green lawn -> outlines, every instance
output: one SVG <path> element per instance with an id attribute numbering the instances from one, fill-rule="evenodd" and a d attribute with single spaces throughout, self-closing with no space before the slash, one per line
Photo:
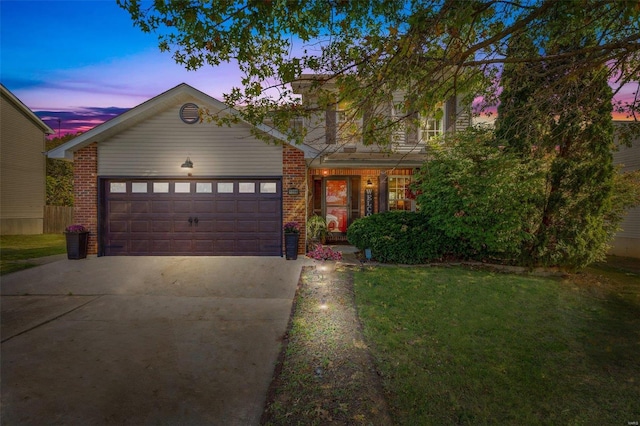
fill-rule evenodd
<path id="1" fill-rule="evenodd" d="M 479 424 L 563 424 L 567 425 L 624 424 L 640 421 L 640 276 L 632 273 L 618 274 L 625 277 L 618 283 L 595 271 L 566 279 L 529 277 L 456 268 L 390 268 L 384 267 L 354 272 L 356 299 L 359 314 L 382 380 L 391 413 L 397 424 L 410 425 Z"/>
<path id="2" fill-rule="evenodd" d="M 28 262 L 24 260 L 59 254 L 66 253 L 65 235 L 61 234 L 45 234 L 43 235 L 6 235 L 0 236 L 0 275 L 2 275 L 35 266 L 35 264 Z"/>

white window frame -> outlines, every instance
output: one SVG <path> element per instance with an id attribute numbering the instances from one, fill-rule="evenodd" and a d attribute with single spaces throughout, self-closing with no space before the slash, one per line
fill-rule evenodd
<path id="1" fill-rule="evenodd" d="M 420 143 L 424 143 L 428 141 L 433 138 L 440 136 L 444 133 L 444 113 L 443 117 L 438 120 L 432 117 L 421 117 L 420 122 L 419 135 L 418 135 Z"/>
<path id="2" fill-rule="evenodd" d="M 403 189 L 406 188 L 406 185 L 410 185 L 413 180 L 412 175 L 392 175 L 388 176 L 387 187 L 388 206 L 388 210 L 399 211 L 416 211 L 416 200 L 414 199 L 404 197 L 395 199 L 391 198 L 392 191 L 397 194 L 399 186 L 397 185 L 392 189 L 392 180 L 402 179 L 408 181 L 404 184 Z M 397 208 L 397 201 L 402 201 L 404 204 L 409 203 L 411 207 L 409 209 L 405 208 L 401 209 Z M 396 201 L 396 206 L 392 208 L 392 201 Z"/>
<path id="3" fill-rule="evenodd" d="M 354 114 L 349 109 L 350 107 L 348 103 L 343 101 L 337 104 L 335 112 L 336 114 L 336 141 L 338 145 L 353 145 L 362 142 L 363 120 L 362 113 L 356 118 L 349 116 Z"/>

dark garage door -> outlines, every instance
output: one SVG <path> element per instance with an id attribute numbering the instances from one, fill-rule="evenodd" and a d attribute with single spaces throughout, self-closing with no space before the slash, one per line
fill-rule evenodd
<path id="1" fill-rule="evenodd" d="M 280 256 L 282 252 L 281 216 L 282 196 L 280 179 L 142 180 L 125 180 L 109 179 L 102 182 L 103 199 L 101 223 L 101 246 L 103 255 L 269 255 Z"/>

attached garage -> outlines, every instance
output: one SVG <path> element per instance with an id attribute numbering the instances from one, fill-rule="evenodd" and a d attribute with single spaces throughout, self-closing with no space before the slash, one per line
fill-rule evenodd
<path id="1" fill-rule="evenodd" d="M 298 221 L 304 230 L 306 198 L 306 176 L 305 157 L 318 154 L 307 146 L 291 146 L 283 134 L 266 125 L 254 126 L 241 120 L 227 127 L 200 121 L 198 111 L 222 114 L 238 114 L 221 102 L 185 84 L 181 84 L 68 142 L 49 152 L 49 158 L 60 158 L 74 161 L 74 221 L 90 229 L 89 253 L 101 256 L 124 255 L 283 256 L 283 222 Z M 304 233 L 300 238 L 299 252 L 305 251 Z M 269 142 L 257 137 L 256 133 L 267 136 Z"/>
<path id="2" fill-rule="evenodd" d="M 281 180 L 272 178 L 258 179 L 211 179 L 193 180 L 147 179 L 139 180 L 105 179 L 102 184 L 103 204 L 101 218 L 102 250 L 104 255 L 222 255 L 279 256 L 282 252 L 281 224 L 282 220 L 282 201 Z"/>

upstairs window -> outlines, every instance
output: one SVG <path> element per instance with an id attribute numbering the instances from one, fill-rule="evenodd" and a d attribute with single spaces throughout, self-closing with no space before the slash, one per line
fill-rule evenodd
<path id="1" fill-rule="evenodd" d="M 352 108 L 350 103 L 344 101 L 337 104 L 335 109 L 328 109 L 326 112 L 326 144 L 353 144 L 362 141 L 362 129 L 363 125 L 362 114 Z"/>
<path id="2" fill-rule="evenodd" d="M 434 118 L 421 118 L 420 139 L 421 142 L 426 142 L 433 138 L 443 134 L 443 120 Z"/>

